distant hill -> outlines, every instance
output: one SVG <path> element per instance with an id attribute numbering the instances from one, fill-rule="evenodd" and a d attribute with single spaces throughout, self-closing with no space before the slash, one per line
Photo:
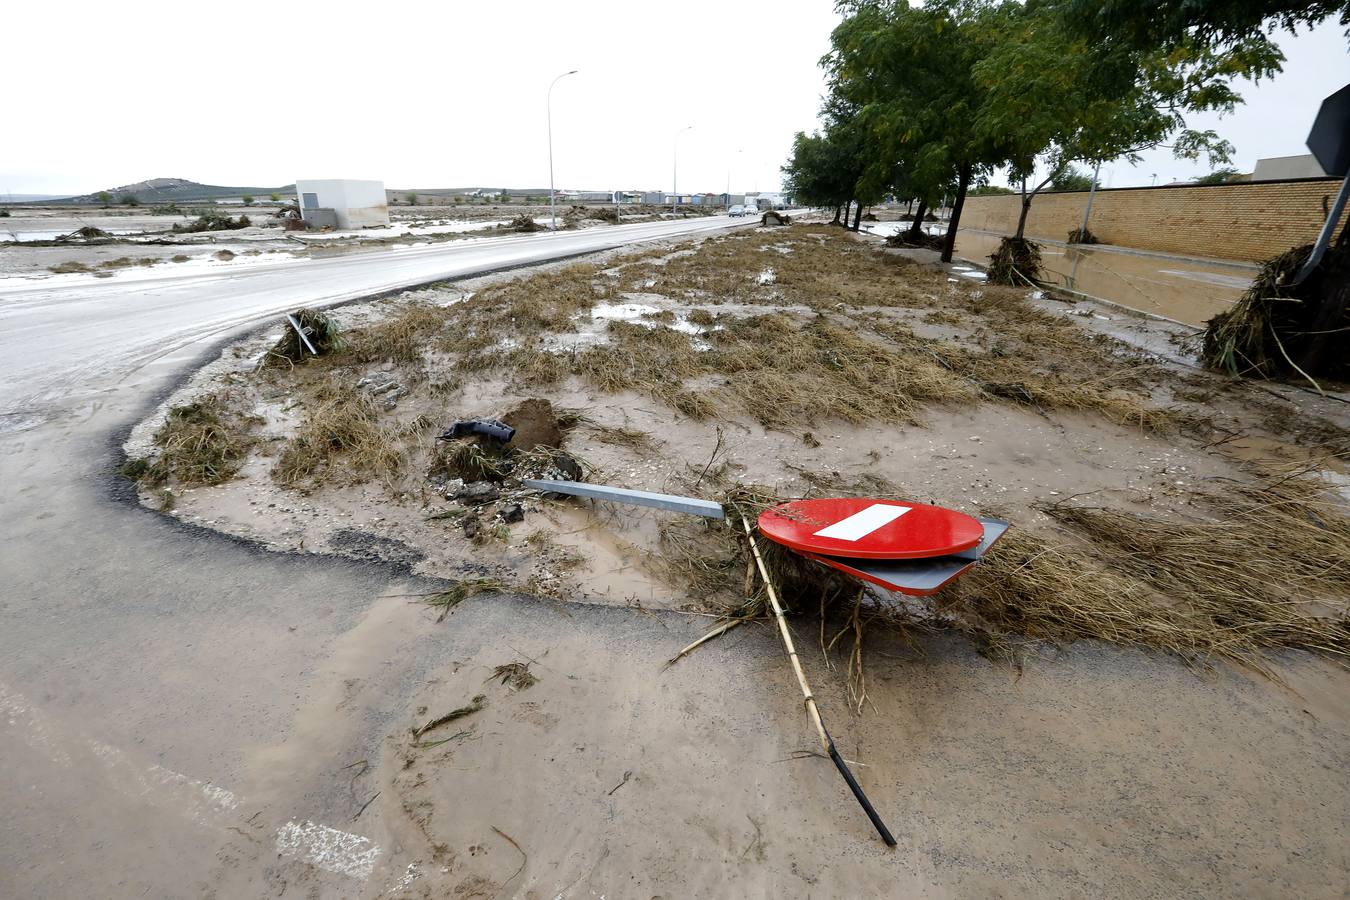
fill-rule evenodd
<path id="1" fill-rule="evenodd" d="M 278 187 L 230 186 L 207 185 L 180 178 L 157 178 L 131 184 L 108 188 L 104 191 L 117 202 L 128 196 L 133 196 L 141 204 L 162 204 L 227 198 L 251 195 L 261 200 L 273 193 L 294 196 L 294 184 Z M 62 204 L 93 204 L 101 202 L 98 191 L 94 193 L 66 198 L 52 202 Z"/>

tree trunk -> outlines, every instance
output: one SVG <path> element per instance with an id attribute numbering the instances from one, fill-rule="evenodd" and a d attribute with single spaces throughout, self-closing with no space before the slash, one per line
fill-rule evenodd
<path id="1" fill-rule="evenodd" d="M 1024 194 L 1021 201 L 1021 210 L 1016 231 L 1015 238 L 1020 240 L 1024 238 L 1024 234 L 1026 223 L 1034 194 Z"/>
<path id="2" fill-rule="evenodd" d="M 851 227 L 851 231 L 859 232 L 861 217 L 863 210 L 862 204 L 859 202 L 855 202 L 855 210 L 853 223 Z"/>
<path id="3" fill-rule="evenodd" d="M 913 211 L 913 204 L 914 202 L 912 197 L 907 202 L 907 212 L 912 215 Z"/>
<path id="4" fill-rule="evenodd" d="M 957 231 L 967 191 L 972 175 L 973 167 L 968 163 L 963 163 L 958 168 L 958 189 L 948 224 L 947 232 L 941 257 L 941 261 L 948 263 L 952 261 Z"/>
<path id="5" fill-rule="evenodd" d="M 927 211 L 926 202 L 924 198 L 919 198 L 917 210 L 906 237 L 906 240 L 910 243 L 918 243 L 922 235 L 923 221 Z"/>
<path id="6" fill-rule="evenodd" d="M 842 205 L 836 205 L 832 222 L 829 224 L 836 226 L 840 225 L 840 220 L 842 209 Z"/>
<path id="7" fill-rule="evenodd" d="M 845 203 L 843 207 L 843 217 L 842 226 L 847 228 L 850 215 L 852 201 L 850 200 Z"/>

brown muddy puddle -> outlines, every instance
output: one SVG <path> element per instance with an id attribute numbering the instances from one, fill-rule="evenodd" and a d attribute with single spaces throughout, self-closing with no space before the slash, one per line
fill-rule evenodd
<path id="1" fill-rule="evenodd" d="M 1136 310 L 1197 326 L 1226 309 L 1244 292 L 1259 268 L 1254 264 L 1173 256 L 1101 246 L 1067 246 L 1062 243 L 1038 240 L 1042 247 L 1042 262 L 1050 281 L 1079 292 Z M 989 256 L 996 250 L 1003 235 L 963 230 L 958 232 L 956 256 L 987 266 Z"/>

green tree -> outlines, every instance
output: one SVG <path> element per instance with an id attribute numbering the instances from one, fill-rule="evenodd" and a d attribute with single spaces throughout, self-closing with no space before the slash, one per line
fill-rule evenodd
<path id="1" fill-rule="evenodd" d="M 917 196 L 932 199 L 944 185 L 956 185 L 952 216 L 941 256 L 950 262 L 966 192 L 973 180 L 1004 159 L 997 142 L 990 143 L 987 132 L 976 127 L 976 116 L 983 102 L 984 86 L 974 78 L 974 66 L 987 52 L 993 30 L 979 27 L 979 19 L 991 4 L 977 0 L 932 0 L 921 7 L 881 0 L 846 0 L 838 5 L 846 18 L 832 33 L 832 51 L 823 61 L 829 74 L 831 93 L 855 107 L 860 124 L 868 139 L 869 157 L 868 184 L 891 184 L 902 161 L 906 182 L 917 190 Z"/>
<path id="2" fill-rule="evenodd" d="M 133 207 L 139 206 L 139 202 L 137 198 L 134 194 L 128 193 L 123 195 L 122 195 L 119 201 L 122 205 Z"/>
<path id="3" fill-rule="evenodd" d="M 835 207 L 834 224 L 847 224 L 847 218 L 841 223 L 840 216 L 853 201 L 858 192 L 858 183 L 864 169 L 860 153 L 862 143 L 859 135 L 844 124 L 835 121 L 823 132 L 810 135 L 799 133 L 795 136 L 790 160 L 783 167 L 785 192 L 791 194 L 796 201 L 813 206 Z"/>
<path id="4" fill-rule="evenodd" d="M 1300 26 L 1312 27 L 1333 18 L 1350 30 L 1350 3 L 1345 0 L 1157 0 L 1145 4 L 1132 0 L 1070 0 L 1062 6 L 1067 24 L 1094 44 L 1105 47 L 1126 47 L 1147 52 L 1180 50 L 1192 54 L 1199 48 L 1223 60 L 1230 75 L 1257 79 L 1271 76 L 1280 71 L 1285 58 L 1270 36 L 1278 28 L 1292 33 Z"/>
<path id="5" fill-rule="evenodd" d="M 273 192 L 269 194 L 269 200 L 272 202 L 280 202 L 281 198 L 280 194 L 277 192 Z"/>
<path id="6" fill-rule="evenodd" d="M 101 205 L 106 209 L 112 202 L 112 195 L 106 191 L 101 191 L 96 194 L 96 198 Z"/>
<path id="7" fill-rule="evenodd" d="M 1186 130 L 1184 114 L 1191 111 L 1230 112 L 1238 100 L 1218 60 L 1196 48 L 1179 49 L 1165 56 L 1124 47 L 1106 50 L 1089 42 L 1066 24 L 1062 0 L 1035 0 L 1026 4 L 1004 3 L 986 8 L 978 23 L 994 33 L 985 37 L 988 53 L 974 65 L 974 76 L 983 89 L 983 102 L 976 115 L 977 124 L 990 141 L 1002 141 L 1010 177 L 1022 185 L 1022 208 L 1014 240 L 1023 241 L 1027 216 L 1035 196 L 1048 186 L 1065 181 L 1074 161 L 1098 162 L 1123 157 L 1134 159 L 1138 152 L 1173 138 L 1173 154 L 1190 160 L 1207 153 L 1212 163 L 1228 161 L 1233 147 L 1211 131 Z M 1048 170 L 1046 177 L 1029 189 L 1027 184 L 1038 170 Z"/>
<path id="8" fill-rule="evenodd" d="M 405 200 L 408 205 L 412 206 L 417 204 L 418 198 L 416 193 L 411 193 L 411 192 L 406 195 Z"/>
<path id="9" fill-rule="evenodd" d="M 242 203 L 246 206 L 250 206 L 254 204 L 255 198 L 251 195 L 244 195 L 241 197 Z"/>
<path id="10" fill-rule="evenodd" d="M 1050 190 L 1061 192 L 1082 191 L 1090 190 L 1095 182 L 1091 175 L 1070 165 L 1051 180 Z"/>
<path id="11" fill-rule="evenodd" d="M 1227 183 L 1240 173 L 1236 168 L 1228 167 L 1220 167 L 1207 174 L 1196 179 L 1194 183 L 1202 185 L 1211 185 Z"/>
<path id="12" fill-rule="evenodd" d="M 998 185 L 985 183 L 972 187 L 968 191 L 968 196 L 1012 195 L 1018 192 L 1012 189 Z"/>

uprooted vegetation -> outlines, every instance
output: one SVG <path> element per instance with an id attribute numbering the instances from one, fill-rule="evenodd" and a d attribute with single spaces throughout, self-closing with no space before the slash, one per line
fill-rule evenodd
<path id="1" fill-rule="evenodd" d="M 1350 520 L 1331 488 L 1305 473 L 1266 474 L 1258 484 L 1228 484 L 1192 494 L 1193 512 L 1183 519 L 1067 503 L 1041 507 L 1064 528 L 1058 535 L 1012 529 L 982 564 L 934 599 L 937 617 L 917 613 L 914 605 L 876 600 L 835 570 L 814 565 L 768 541 L 759 541 L 772 576 L 784 599 L 802 613 L 819 616 L 823 646 L 826 630 L 845 629 L 861 640 L 863 626 L 906 629 L 957 628 L 994 653 L 1007 653 L 1026 640 L 1061 642 L 1087 639 L 1175 655 L 1198 667 L 1226 661 L 1268 672 L 1266 653 L 1291 649 L 1320 653 L 1350 666 Z M 740 526 L 682 521 L 664 527 L 662 565 L 696 594 L 717 598 L 727 623 L 767 617 L 767 598 L 747 574 L 752 563 Z M 726 495 L 733 519 L 748 518 L 781 499 L 761 490 L 739 488 Z M 902 491 L 873 477 L 856 484 L 823 483 L 828 491 L 905 499 Z"/>
<path id="2" fill-rule="evenodd" d="M 250 227 L 252 223 L 247 215 L 241 215 L 236 219 L 222 213 L 213 211 L 205 211 L 191 222 L 186 224 L 176 223 L 172 226 L 172 231 L 180 233 L 196 233 L 225 230 L 237 230 Z"/>
<path id="3" fill-rule="evenodd" d="M 522 386 L 539 387 L 573 377 L 606 392 L 635 390 L 696 419 L 748 414 L 768 427 L 788 427 L 832 417 L 851 422 L 919 423 L 925 404 L 967 404 L 995 397 L 1043 411 L 1062 409 L 1096 411 L 1113 420 L 1161 430 L 1183 424 L 1178 416 L 1149 402 L 1147 368 L 1119 344 L 1081 332 L 1070 323 L 1031 308 L 1015 291 L 951 289 L 940 273 L 884 256 L 824 229 L 804 229 L 789 253 L 765 255 L 770 238 L 710 240 L 696 253 L 661 261 L 638 261 L 606 274 L 588 264 L 488 289 L 451 308 L 412 308 L 403 318 L 416 324 L 419 353 L 431 348 L 457 356 L 448 367 L 459 380 L 505 370 Z M 587 324 L 595 305 L 622 302 L 625 291 L 643 291 L 648 283 L 679 301 L 699 303 L 705 312 L 682 323 L 607 321 L 603 341 L 567 341 Z M 923 309 L 955 309 L 968 315 L 974 345 L 919 337 L 903 313 Z M 761 266 L 773 266 L 773 281 L 746 276 Z M 735 303 L 737 308 L 719 316 L 717 306 Z"/>
<path id="4" fill-rule="evenodd" d="M 1312 252 L 1311 244 L 1294 248 L 1268 260 L 1250 286 L 1232 308 L 1211 318 L 1204 335 L 1202 356 L 1209 366 L 1236 376 L 1265 377 L 1295 374 L 1309 379 L 1323 377 L 1350 382 L 1350 353 L 1345 352 L 1346 333 L 1350 333 L 1350 240 L 1343 235 L 1328 251 L 1319 266 L 1300 284 L 1296 280 Z"/>
<path id="5" fill-rule="evenodd" d="M 240 411 L 234 399 L 223 392 L 202 397 L 191 403 L 171 408 L 153 438 L 157 453 L 154 457 L 130 460 L 122 468 L 122 475 L 152 485 L 172 484 L 184 487 L 219 484 L 233 477 L 244 463 L 254 445 L 252 431 L 259 420 Z"/>

